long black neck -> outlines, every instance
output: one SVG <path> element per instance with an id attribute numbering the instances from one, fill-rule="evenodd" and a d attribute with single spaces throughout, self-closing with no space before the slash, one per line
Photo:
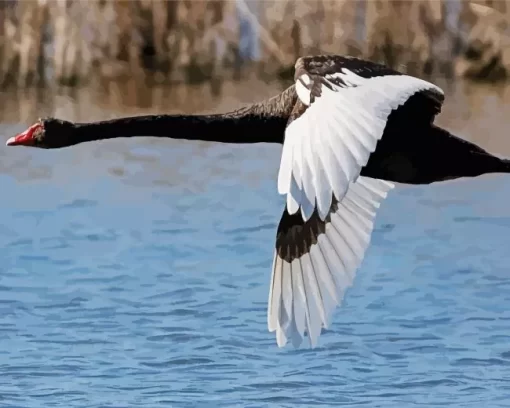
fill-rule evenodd
<path id="1" fill-rule="evenodd" d="M 123 137 L 136 137 L 143 136 L 242 144 L 249 143 L 282 143 L 287 122 L 297 98 L 293 85 L 280 94 L 266 101 L 226 113 L 207 115 L 155 115 L 126 117 L 104 121 L 85 123 L 73 123 L 71 131 L 66 141 L 68 145 L 91 141 Z"/>

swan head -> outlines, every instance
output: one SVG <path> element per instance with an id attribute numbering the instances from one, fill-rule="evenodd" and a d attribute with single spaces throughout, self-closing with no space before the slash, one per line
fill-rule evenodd
<path id="1" fill-rule="evenodd" d="M 53 119 L 40 119 L 23 132 L 16 135 L 8 139 L 6 143 L 7 146 L 23 146 L 43 148 L 59 148 L 69 145 L 70 133 L 71 135 L 73 127 L 71 122 Z"/>

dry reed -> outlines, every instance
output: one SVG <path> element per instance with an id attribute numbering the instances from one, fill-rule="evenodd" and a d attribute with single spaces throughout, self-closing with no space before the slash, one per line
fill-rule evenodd
<path id="1" fill-rule="evenodd" d="M 362 56 L 419 75 L 439 74 L 449 76 L 463 76 L 475 79 L 505 79 L 510 69 L 510 55 L 506 33 L 510 16 L 510 0 L 484 1 L 450 0 L 259 0 L 214 0 L 208 1 L 168 0 L 11 0 L 0 2 L 0 84 L 24 87 L 42 83 L 72 85 L 83 84 L 94 78 L 120 80 L 133 77 L 142 84 L 166 82 L 192 82 L 253 74 L 270 76 L 291 74 L 295 59 L 300 55 L 316 53 L 332 53 Z"/>

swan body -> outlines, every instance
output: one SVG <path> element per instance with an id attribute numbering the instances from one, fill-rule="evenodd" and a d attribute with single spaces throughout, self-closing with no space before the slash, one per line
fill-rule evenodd
<path id="1" fill-rule="evenodd" d="M 444 99 L 444 92 L 434 84 L 399 72 L 382 65 L 356 58 L 333 55 L 300 57 L 295 64 L 295 83 L 280 94 L 268 100 L 227 113 L 212 115 L 156 115 L 122 118 L 99 122 L 73 123 L 50 118 L 39 121 L 24 132 L 8 140 L 7 145 L 21 145 L 45 148 L 61 148 L 95 140 L 119 137 L 146 136 L 201 140 L 229 143 L 283 143 L 277 186 L 279 193 L 285 196 L 285 207 L 277 229 L 269 294 L 267 320 L 269 331 L 276 332 L 277 345 L 282 347 L 290 342 L 297 348 L 307 335 L 311 346 L 316 347 L 322 329 L 330 326 L 333 312 L 353 282 L 370 241 L 378 208 L 396 183 L 425 184 L 463 177 L 474 177 L 488 173 L 510 173 L 509 161 L 495 156 L 433 124 L 435 116 L 440 112 Z"/>

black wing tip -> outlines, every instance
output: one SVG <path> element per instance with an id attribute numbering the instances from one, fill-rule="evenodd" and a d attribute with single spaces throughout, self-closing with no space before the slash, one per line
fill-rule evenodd
<path id="1" fill-rule="evenodd" d="M 294 80 L 296 80 L 303 74 L 307 74 L 311 64 L 323 64 L 326 62 L 330 61 L 334 63 L 341 61 L 348 60 L 354 60 L 361 61 L 369 63 L 370 62 L 350 55 L 329 54 L 321 53 L 323 54 L 307 55 L 300 57 L 296 60 L 295 67 L 295 73 Z"/>
<path id="2" fill-rule="evenodd" d="M 370 62 L 368 60 L 353 56 L 349 55 L 344 55 L 329 53 L 322 53 L 320 54 L 306 55 L 302 56 L 297 59 L 296 64 L 305 64 L 311 61 L 324 62 L 330 60 L 351 60 L 349 61 L 355 60 L 359 61 Z"/>
<path id="3" fill-rule="evenodd" d="M 445 98 L 445 96 L 444 92 L 439 91 L 435 88 L 430 88 L 423 91 L 422 92 L 432 99 L 436 101 L 436 103 L 443 105 Z"/>
<path id="4" fill-rule="evenodd" d="M 318 237 L 326 232 L 326 226 L 331 220 L 331 213 L 336 211 L 338 207 L 338 200 L 333 196 L 329 213 L 324 220 L 321 220 L 316 207 L 308 220 L 304 222 L 300 211 L 293 214 L 289 213 L 286 206 L 284 210 L 278 226 L 275 247 L 277 255 L 285 261 L 290 263 L 295 259 L 299 258 L 310 251 L 310 248 L 317 243 Z"/>
<path id="5" fill-rule="evenodd" d="M 294 79 L 295 81 L 304 74 L 311 76 L 316 75 L 322 76 L 341 71 L 342 67 L 348 69 L 363 77 L 368 78 L 375 76 L 394 75 L 403 75 L 403 73 L 388 66 L 383 63 L 370 60 L 349 55 L 329 54 L 318 54 L 299 57 L 296 62 L 295 67 L 295 74 Z"/>

